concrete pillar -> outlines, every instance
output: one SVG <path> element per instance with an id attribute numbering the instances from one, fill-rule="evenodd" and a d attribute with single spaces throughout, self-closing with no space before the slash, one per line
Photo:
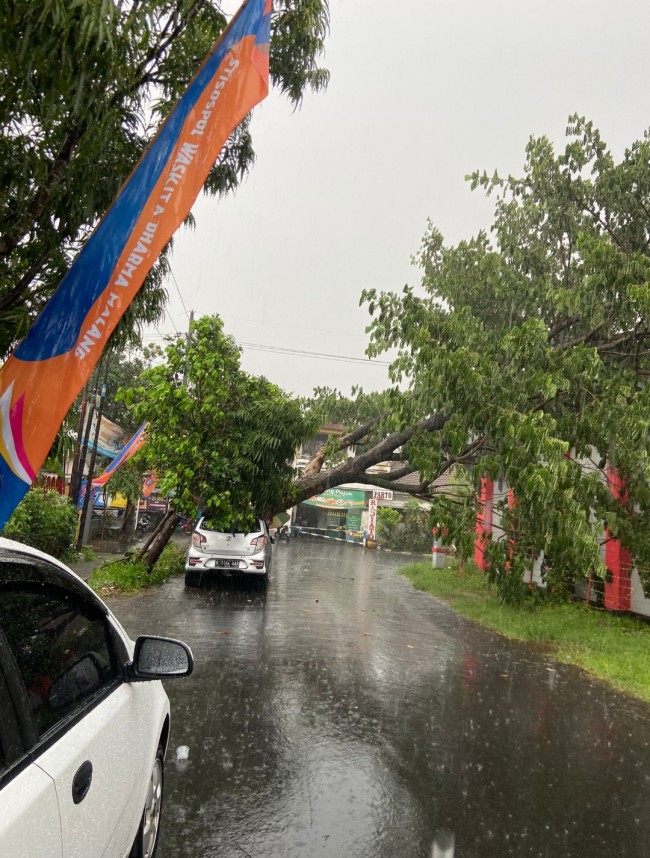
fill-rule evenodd
<path id="1" fill-rule="evenodd" d="M 492 537 L 494 482 L 487 477 L 482 477 L 481 482 L 479 498 L 479 503 L 482 508 L 477 515 L 476 520 L 476 533 L 474 559 L 478 567 L 484 570 L 486 566 L 484 554 L 486 541 Z"/>
<path id="2" fill-rule="evenodd" d="M 447 549 L 443 546 L 438 527 L 434 527 L 432 530 L 433 541 L 432 552 L 432 564 L 433 568 L 445 568 L 446 562 Z"/>
<path id="3" fill-rule="evenodd" d="M 605 584 L 605 591 L 604 600 L 606 608 L 613 611 L 629 611 L 631 604 L 631 555 L 618 539 L 609 538 L 609 531 L 606 529 L 605 558 L 605 563 L 611 575 L 611 582 Z M 622 503 L 626 500 L 625 482 L 615 467 L 607 466 L 607 481 L 612 495 Z"/>

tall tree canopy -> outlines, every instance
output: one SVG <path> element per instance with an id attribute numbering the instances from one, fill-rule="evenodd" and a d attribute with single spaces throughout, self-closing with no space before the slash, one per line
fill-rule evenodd
<path id="1" fill-rule="evenodd" d="M 477 485 L 480 473 L 503 477 L 516 493 L 516 505 L 505 511 L 506 536 L 492 551 L 493 569 L 505 590 L 521 576 L 522 567 L 544 550 L 547 579 L 559 589 L 590 570 L 604 575 L 600 552 L 604 524 L 631 549 L 643 575 L 650 566 L 650 395 L 647 382 L 650 371 L 650 138 L 633 143 L 618 164 L 591 123 L 575 115 L 570 119 L 565 150 L 557 155 L 546 136 L 529 140 L 523 176 L 503 178 L 476 172 L 469 179 L 497 199 L 492 230 L 448 247 L 437 229 L 430 224 L 417 258 L 422 270 L 421 288 L 405 288 L 402 294 L 363 292 L 371 314 L 369 354 L 398 350 L 390 371 L 394 384 L 392 408 L 331 445 L 328 450 L 378 434 L 383 438 L 356 458 L 326 470 L 327 458 L 310 464 L 300 482 L 308 492 L 346 480 L 369 480 L 364 468 L 381 458 L 400 457 L 404 466 L 386 478 L 371 477 L 373 482 L 398 484 L 403 472 L 419 470 L 422 484 L 410 490 L 424 498 L 431 495 L 430 482 L 457 461 L 470 467 Z M 602 477 L 608 464 L 626 479 L 627 494 L 621 503 L 612 497 Z M 441 522 L 454 525 L 453 504 L 439 500 L 435 513 Z"/>
<path id="2" fill-rule="evenodd" d="M 177 100 L 228 21 L 215 0 L 97 0 L 69 3 L 58 0 L 0 0 L 0 303 L 0 357 L 5 357 L 27 330 L 132 169 L 156 129 Z M 270 70 L 272 82 L 296 105 L 306 88 L 319 89 L 326 85 L 329 73 L 318 65 L 328 27 L 328 0 L 276 0 L 272 21 Z M 221 195 L 234 189 L 250 169 L 255 154 L 247 121 L 234 132 L 206 183 L 206 192 Z M 161 316 L 165 300 L 162 284 L 167 262 L 163 254 L 113 336 L 118 338 Z"/>
<path id="3" fill-rule="evenodd" d="M 291 491 L 294 453 L 300 443 L 314 433 L 316 426 L 303 412 L 300 403 L 263 378 L 251 376 L 240 369 L 240 349 L 231 338 L 225 335 L 220 318 L 211 315 L 193 323 L 190 343 L 180 339 L 168 346 L 164 364 L 148 369 L 142 374 L 140 387 L 125 394 L 138 421 L 150 420 L 147 442 L 140 455 L 157 474 L 161 491 L 172 493 L 175 511 L 194 517 L 199 509 L 225 530 L 256 514 L 268 517 L 280 509 L 284 497 Z"/>

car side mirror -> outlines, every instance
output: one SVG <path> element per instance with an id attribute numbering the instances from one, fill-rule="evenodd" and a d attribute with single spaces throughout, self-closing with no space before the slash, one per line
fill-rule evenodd
<path id="1" fill-rule="evenodd" d="M 141 636 L 136 639 L 133 663 L 129 667 L 127 678 L 131 681 L 140 681 L 186 677 L 193 672 L 193 657 L 190 648 L 183 642 L 167 638 L 152 636 Z"/>

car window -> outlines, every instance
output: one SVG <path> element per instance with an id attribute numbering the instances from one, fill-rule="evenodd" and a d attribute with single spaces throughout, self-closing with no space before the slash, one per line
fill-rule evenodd
<path id="1" fill-rule="evenodd" d="M 206 517 L 199 520 L 198 528 L 207 531 L 219 533 L 244 534 L 259 532 L 264 532 L 264 525 L 261 519 L 255 519 L 253 522 L 241 523 L 236 522 L 231 529 L 224 531 L 211 519 Z"/>
<path id="2" fill-rule="evenodd" d="M 35 585 L 14 585 L 0 589 L 0 626 L 4 631 L 24 683 L 39 737 L 45 733 L 114 680 L 118 673 L 105 618 L 94 606 L 59 588 Z"/>

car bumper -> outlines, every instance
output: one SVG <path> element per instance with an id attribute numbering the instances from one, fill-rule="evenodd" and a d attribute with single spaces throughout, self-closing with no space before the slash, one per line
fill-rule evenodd
<path id="1" fill-rule="evenodd" d="M 216 555 L 206 554 L 190 549 L 186 559 L 185 570 L 201 572 L 205 575 L 266 575 L 270 568 L 270 563 L 263 552 L 245 556 L 227 557 Z M 223 561 L 236 561 L 238 566 L 222 565 Z"/>

